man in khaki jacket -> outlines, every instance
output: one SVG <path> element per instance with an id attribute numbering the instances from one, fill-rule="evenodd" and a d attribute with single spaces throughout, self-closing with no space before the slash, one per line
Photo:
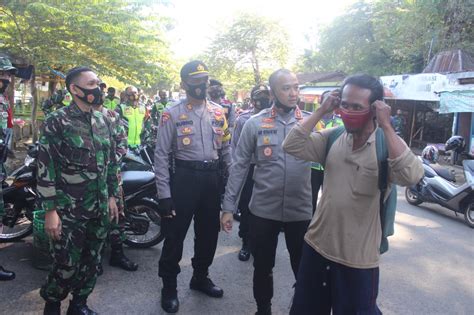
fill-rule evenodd
<path id="1" fill-rule="evenodd" d="M 388 151 L 388 177 L 391 183 L 404 186 L 417 183 L 423 177 L 423 168 L 420 162 L 403 141 L 395 132 L 390 123 L 390 107 L 383 102 L 383 87 L 376 78 L 366 75 L 358 75 L 347 78 L 342 87 L 342 94 L 333 91 L 324 101 L 322 106 L 289 133 L 283 144 L 285 151 L 301 159 L 314 161 L 325 165 L 325 182 L 320 203 L 306 234 L 301 262 L 298 272 L 297 281 L 291 314 L 330 314 L 332 309 L 332 314 L 381 314 L 376 303 L 378 291 L 380 246 L 382 237 L 380 211 L 380 191 L 378 187 L 378 171 L 375 138 L 377 126 L 383 130 Z M 324 114 L 331 112 L 339 106 L 346 131 L 332 144 L 327 154 L 328 137 L 335 129 L 326 129 L 315 133 L 311 132 Z"/>

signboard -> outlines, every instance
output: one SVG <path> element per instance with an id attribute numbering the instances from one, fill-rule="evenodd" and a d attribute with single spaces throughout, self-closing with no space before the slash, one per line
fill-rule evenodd
<path id="1" fill-rule="evenodd" d="M 435 93 L 444 90 L 449 83 L 447 77 L 443 75 L 435 73 L 421 73 L 423 74 L 405 75 L 382 76 L 381 80 L 387 95 L 389 98 L 428 101 L 439 101 L 439 95 Z"/>

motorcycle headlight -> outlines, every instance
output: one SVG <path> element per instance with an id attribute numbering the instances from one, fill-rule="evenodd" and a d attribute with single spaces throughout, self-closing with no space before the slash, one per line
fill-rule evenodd
<path id="1" fill-rule="evenodd" d="M 24 164 L 28 167 L 29 166 L 35 161 L 35 159 L 31 157 L 28 154 L 25 158 Z"/>

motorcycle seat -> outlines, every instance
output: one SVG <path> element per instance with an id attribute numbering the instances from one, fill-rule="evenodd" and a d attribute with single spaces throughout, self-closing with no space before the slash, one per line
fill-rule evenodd
<path id="1" fill-rule="evenodd" d="M 441 177 L 451 182 L 456 182 L 456 180 L 454 174 L 447 169 L 439 165 L 434 164 L 430 164 L 430 167 Z"/>
<path id="2" fill-rule="evenodd" d="M 152 172 L 144 171 L 126 171 L 121 173 L 123 184 L 123 188 L 125 192 L 132 192 L 137 191 L 145 185 L 150 183 L 154 181 L 156 175 Z"/>

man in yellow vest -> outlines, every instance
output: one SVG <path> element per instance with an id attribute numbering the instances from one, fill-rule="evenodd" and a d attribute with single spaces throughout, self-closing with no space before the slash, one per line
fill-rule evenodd
<path id="1" fill-rule="evenodd" d="M 128 138 L 128 146 L 134 147 L 140 145 L 140 136 L 142 129 L 144 119 L 146 115 L 146 109 L 144 105 L 140 104 L 139 97 L 138 89 L 134 86 L 130 86 L 125 89 L 125 102 L 117 106 L 115 110 L 125 122 Z"/>
<path id="2" fill-rule="evenodd" d="M 111 110 L 115 110 L 118 104 L 119 105 L 120 104 L 120 100 L 116 95 L 115 97 L 116 89 L 113 87 L 109 87 L 107 90 L 107 94 L 104 99 L 104 103 L 103 106 Z"/>

